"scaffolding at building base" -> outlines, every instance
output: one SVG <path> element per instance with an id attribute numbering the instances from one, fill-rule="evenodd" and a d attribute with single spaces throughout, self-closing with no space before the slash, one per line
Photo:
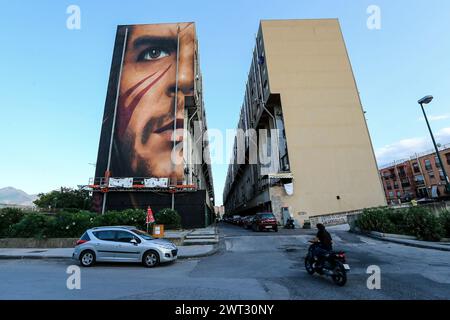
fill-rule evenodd
<path id="1" fill-rule="evenodd" d="M 198 187 L 193 184 L 183 184 L 168 178 L 158 185 L 149 186 L 149 184 L 145 182 L 152 179 L 159 179 L 149 177 L 129 178 L 100 177 L 96 178 L 90 178 L 89 184 L 81 186 L 82 189 L 94 192 L 100 192 L 104 193 L 115 192 L 164 192 L 168 193 L 187 192 L 194 192 L 198 191 Z M 112 184 L 111 181 L 116 180 L 124 180 L 126 179 L 131 180 L 130 184 L 116 185 Z"/>

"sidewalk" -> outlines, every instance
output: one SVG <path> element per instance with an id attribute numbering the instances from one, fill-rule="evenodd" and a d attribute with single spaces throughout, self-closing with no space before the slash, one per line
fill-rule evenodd
<path id="1" fill-rule="evenodd" d="M 190 245 L 181 245 L 189 235 L 200 236 L 210 236 L 217 237 L 217 228 L 213 225 L 205 228 L 175 231 L 165 231 L 165 238 L 175 243 L 179 249 L 178 254 L 178 259 L 185 259 L 203 257 L 215 254 L 218 250 L 218 246 L 217 243 L 194 243 Z M 72 259 L 73 247 L 67 248 L 0 248 L 0 259 Z"/>
<path id="2" fill-rule="evenodd" d="M 364 233 L 360 232 L 352 231 L 353 233 L 365 236 L 379 240 L 389 242 L 415 247 L 421 248 L 438 250 L 443 251 L 450 251 L 450 242 L 434 242 L 424 241 L 412 239 L 404 239 L 396 237 L 382 236 L 377 235 L 372 233 Z"/>
<path id="3" fill-rule="evenodd" d="M 25 248 L 9 249 L 11 248 L 0 248 L 0 259 L 72 259 L 73 248 L 53 248 L 49 249 Z M 212 255 L 217 252 L 217 247 L 213 245 L 191 245 L 187 246 L 178 246 L 179 251 L 178 254 L 178 259 L 182 259 L 195 258 L 207 256 Z"/>

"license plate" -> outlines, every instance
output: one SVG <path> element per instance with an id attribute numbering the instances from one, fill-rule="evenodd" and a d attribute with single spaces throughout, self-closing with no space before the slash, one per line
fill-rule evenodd
<path id="1" fill-rule="evenodd" d="M 343 264 L 345 270 L 350 270 L 350 266 L 347 264 Z"/>
<path id="2" fill-rule="evenodd" d="M 273 227 L 269 226 L 265 226 L 265 228 L 266 228 L 268 229 Z"/>

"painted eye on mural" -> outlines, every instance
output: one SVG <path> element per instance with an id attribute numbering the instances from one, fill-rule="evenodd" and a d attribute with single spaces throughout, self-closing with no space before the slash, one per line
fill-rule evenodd
<path id="1" fill-rule="evenodd" d="M 169 50 L 164 49 L 162 48 L 154 47 L 150 47 L 142 52 L 138 57 L 138 61 L 152 61 L 160 59 L 166 57 L 170 55 Z"/>

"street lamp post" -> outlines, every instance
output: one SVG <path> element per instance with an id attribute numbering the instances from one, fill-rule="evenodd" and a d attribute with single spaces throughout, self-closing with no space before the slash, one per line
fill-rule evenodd
<path id="1" fill-rule="evenodd" d="M 424 104 L 428 104 L 433 100 L 433 96 L 429 95 L 428 95 L 419 100 L 418 103 L 420 104 L 426 123 L 429 130 L 436 153 L 439 163 L 445 179 L 446 181 L 446 186 L 445 188 L 447 192 L 450 192 L 450 181 L 448 176 L 445 170 L 445 168 L 440 155 L 439 150 L 437 145 L 428 120 L 423 106 Z"/>

